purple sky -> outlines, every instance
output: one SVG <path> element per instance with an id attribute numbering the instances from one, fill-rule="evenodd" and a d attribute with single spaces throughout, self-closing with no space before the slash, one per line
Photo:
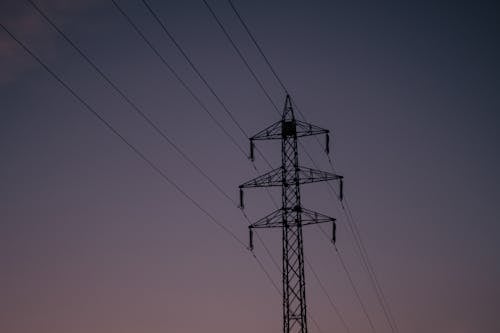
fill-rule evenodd
<path id="1" fill-rule="evenodd" d="M 251 1 L 233 0 L 309 122 L 332 130 L 333 160 L 337 172 L 345 176 L 345 193 L 400 332 L 500 333 L 500 227 L 497 206 L 500 199 L 500 93 L 500 7 L 492 1 L 415 2 Z M 0 331 L 9 333 L 270 332 L 281 331 L 281 299 L 248 251 L 217 226 L 144 163 L 24 52 L 4 31 L 0 29 L 0 185 Z M 230 195 L 238 199 L 237 185 L 257 175 L 250 162 L 227 138 L 168 71 L 122 17 L 110 1 L 85 1 L 39 0 L 38 4 L 170 138 Z M 5 0 L 0 5 L 0 20 L 128 139 L 243 242 L 247 240 L 247 225 L 238 209 L 190 166 L 127 105 L 25 1 Z M 170 30 L 246 131 L 253 135 L 279 118 L 200 0 L 180 1 L 150 0 Z M 304 230 L 307 257 L 353 333 L 372 332 L 335 253 L 315 226 Z M 344 214 L 323 183 L 303 187 L 303 205 L 338 218 L 338 246 L 378 333 L 390 331 L 357 254 Z M 138 0 L 118 1 L 244 150 L 249 144 Z M 276 103 L 283 106 L 283 92 L 237 20 L 226 1 L 210 1 Z M 310 270 L 306 269 L 308 310 L 321 330 L 310 321 L 309 332 L 346 332 Z M 275 209 L 263 190 L 246 191 L 246 213 L 254 221 Z M 330 169 L 321 147 L 311 138 L 302 141 L 321 169 Z M 271 229 L 260 233 L 276 258 L 280 258 L 280 233 Z M 254 251 L 279 286 L 281 277 L 259 242 Z M 273 166 L 279 163 L 280 146 L 276 141 L 258 144 Z M 259 156 L 255 162 L 261 173 L 269 168 Z M 301 164 L 312 166 L 305 157 Z"/>

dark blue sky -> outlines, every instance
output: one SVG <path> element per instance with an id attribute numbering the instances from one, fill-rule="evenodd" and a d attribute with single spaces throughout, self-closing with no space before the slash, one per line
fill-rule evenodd
<path id="1" fill-rule="evenodd" d="M 500 84 L 500 9 L 494 1 L 425 2 L 239 1 L 235 3 L 309 122 L 332 130 L 333 162 L 337 172 L 344 175 L 346 196 L 400 332 L 499 333 L 500 284 L 499 166 Z M 281 299 L 252 256 L 129 150 L 1 30 L 0 35 L 0 184 L 0 330 L 11 333 L 116 332 L 275 332 L 281 330 Z M 228 139 L 130 27 L 110 1 L 83 1 L 40 0 L 36 2 L 158 126 L 236 201 L 238 184 L 257 175 L 248 159 Z M 0 4 L 0 21 L 36 53 L 104 117 L 229 230 L 246 243 L 247 229 L 241 212 L 158 136 L 26 2 L 6 0 Z M 253 135 L 279 118 L 200 0 L 150 2 L 246 132 Z M 352 332 L 372 332 L 336 255 L 316 228 L 305 229 L 305 253 Z M 123 0 L 118 2 L 242 148 L 247 149 L 248 142 L 138 0 Z M 303 188 L 304 205 L 338 218 L 338 245 L 377 332 L 388 332 L 388 326 L 356 252 L 344 213 L 323 184 Z M 225 1 L 209 1 L 280 108 L 285 95 Z M 308 310 L 320 327 L 310 324 L 310 332 L 346 332 L 310 269 L 306 270 Z M 275 209 L 264 191 L 246 192 L 246 212 L 253 221 Z M 304 139 L 304 145 L 321 169 L 330 170 L 326 157 L 314 139 Z M 278 285 L 281 277 L 261 245 L 254 250 Z M 277 259 L 279 255 L 281 236 L 275 231 L 260 233 Z M 279 143 L 258 143 L 273 166 L 279 164 Z M 260 157 L 255 162 L 261 173 L 269 168 Z M 312 166 L 304 156 L 302 164 Z"/>

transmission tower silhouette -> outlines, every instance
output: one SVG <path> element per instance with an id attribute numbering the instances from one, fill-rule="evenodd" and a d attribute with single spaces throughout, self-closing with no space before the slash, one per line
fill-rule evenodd
<path id="1" fill-rule="evenodd" d="M 302 137 L 325 134 L 326 138 L 325 153 L 329 154 L 329 130 L 295 119 L 291 97 L 287 94 L 285 100 L 282 116 L 280 120 L 250 138 L 250 160 L 254 160 L 255 141 L 262 140 L 281 140 L 281 166 L 240 185 L 240 207 L 244 209 L 243 189 L 247 188 L 268 187 L 281 187 L 282 204 L 280 208 L 249 226 L 249 248 L 253 251 L 253 229 L 260 228 L 282 228 L 282 285 L 283 307 L 283 333 L 307 333 L 307 311 L 305 285 L 303 238 L 302 227 L 306 225 L 331 222 L 332 226 L 332 243 L 336 242 L 336 219 L 302 207 L 301 203 L 300 186 L 307 183 L 335 180 L 339 180 L 339 199 L 343 199 L 343 176 L 305 167 L 299 165 L 298 139 Z"/>

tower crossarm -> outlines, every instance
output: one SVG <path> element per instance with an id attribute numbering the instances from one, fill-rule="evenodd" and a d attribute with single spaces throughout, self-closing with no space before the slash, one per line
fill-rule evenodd
<path id="1" fill-rule="evenodd" d="M 282 186 L 282 173 L 281 168 L 277 168 L 270 171 L 255 178 L 244 183 L 239 186 L 240 189 L 245 188 L 259 187 L 263 187 Z"/>
<path id="2" fill-rule="evenodd" d="M 248 227 L 252 228 L 280 228 L 283 226 L 283 222 L 282 215 L 283 210 L 281 208 L 276 210 L 264 217 L 255 222 Z"/>
<path id="3" fill-rule="evenodd" d="M 283 182 L 282 175 L 282 168 L 277 168 L 244 183 L 239 186 L 240 189 L 244 188 L 263 187 L 274 187 L 282 186 Z M 316 182 L 335 180 L 340 180 L 344 178 L 342 176 L 327 172 L 306 167 L 299 167 L 298 170 L 299 184 L 304 184 Z"/>
<path id="4" fill-rule="evenodd" d="M 264 129 L 259 132 L 250 138 L 250 141 L 259 140 L 266 140 L 281 139 L 282 137 L 282 122 L 281 120 L 276 122 Z"/>
<path id="5" fill-rule="evenodd" d="M 292 228 L 301 228 L 306 225 L 332 222 L 332 237 L 331 241 L 335 244 L 336 240 L 336 219 L 332 217 L 301 207 L 295 207 L 291 209 L 285 209 L 281 208 L 274 211 L 268 215 L 262 218 L 249 226 L 249 249 L 253 251 L 253 229 L 264 228 L 283 228 L 287 229 Z M 295 214 L 296 218 L 289 221 L 282 217 Z"/>
<path id="6" fill-rule="evenodd" d="M 250 138 L 251 141 L 260 140 L 273 140 L 282 139 L 284 135 L 289 135 L 294 133 L 289 133 L 290 131 L 294 131 L 298 137 L 310 136 L 313 135 L 328 134 L 329 130 L 322 128 L 312 124 L 294 119 L 285 121 L 283 120 L 278 121 L 261 131 L 256 134 Z"/>
<path id="7" fill-rule="evenodd" d="M 299 211 L 301 215 L 301 222 L 300 222 L 302 226 L 307 225 L 314 224 L 331 222 L 335 222 L 337 220 L 335 218 L 301 207 L 299 208 L 295 207 L 287 210 L 290 212 L 294 212 Z M 283 219 L 283 209 L 279 208 L 268 215 L 262 218 L 250 225 L 250 228 L 281 228 L 284 226 Z M 298 221 L 288 221 L 287 224 L 288 227 L 296 226 Z"/>
<path id="8" fill-rule="evenodd" d="M 317 182 L 336 180 L 342 180 L 343 176 L 323 171 L 301 166 L 299 169 L 299 183 L 302 184 Z"/>
<path id="9" fill-rule="evenodd" d="M 302 225 L 316 224 L 321 223 L 331 222 L 335 222 L 337 220 L 334 218 L 320 213 L 304 208 L 301 209 L 302 221 Z"/>
<path id="10" fill-rule="evenodd" d="M 321 127 L 313 125 L 312 124 L 297 120 L 295 120 L 296 124 L 297 137 L 311 136 L 313 135 L 328 134 L 329 130 L 321 128 Z"/>

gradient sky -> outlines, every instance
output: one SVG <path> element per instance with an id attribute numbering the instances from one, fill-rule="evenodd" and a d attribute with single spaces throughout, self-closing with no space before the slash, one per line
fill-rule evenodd
<path id="1" fill-rule="evenodd" d="M 500 333 L 500 212 L 500 130 L 500 7 L 493 1 L 384 1 L 234 1 L 309 122 L 332 130 L 334 166 L 345 178 L 346 196 L 401 333 Z M 0 36 L 0 331 L 8 333 L 277 332 L 281 330 L 281 298 L 250 254 L 149 168 L 37 64 L 2 30 Z M 153 120 L 228 193 L 237 199 L 237 185 L 256 176 L 251 164 L 191 98 L 108 1 L 86 0 L 39 0 L 38 4 Z M 0 20 L 162 170 L 244 242 L 248 231 L 241 213 L 142 121 L 46 22 L 25 1 L 3 0 L 0 5 Z M 178 1 L 150 0 L 162 19 L 247 132 L 253 135 L 279 118 L 200 0 Z M 314 226 L 305 231 L 305 253 L 353 333 L 372 332 L 333 250 Z M 378 332 L 390 331 L 356 253 L 344 214 L 323 184 L 303 187 L 303 205 L 338 218 L 338 246 Z M 121 4 L 218 119 L 246 150 L 247 142 L 138 0 L 119 0 Z M 278 105 L 285 99 L 282 91 L 225 1 L 210 1 Z M 310 332 L 346 332 L 312 274 L 306 270 L 308 309 L 322 331 L 310 322 Z M 253 221 L 274 210 L 263 190 L 246 191 L 246 212 Z M 315 139 L 304 139 L 305 146 L 321 168 L 330 170 L 326 159 Z M 280 257 L 280 233 L 268 229 L 261 234 L 276 258 Z M 281 276 L 258 242 L 255 252 L 278 285 Z M 279 143 L 258 143 L 273 165 L 279 164 Z M 269 167 L 258 157 L 255 165 L 263 172 Z"/>

